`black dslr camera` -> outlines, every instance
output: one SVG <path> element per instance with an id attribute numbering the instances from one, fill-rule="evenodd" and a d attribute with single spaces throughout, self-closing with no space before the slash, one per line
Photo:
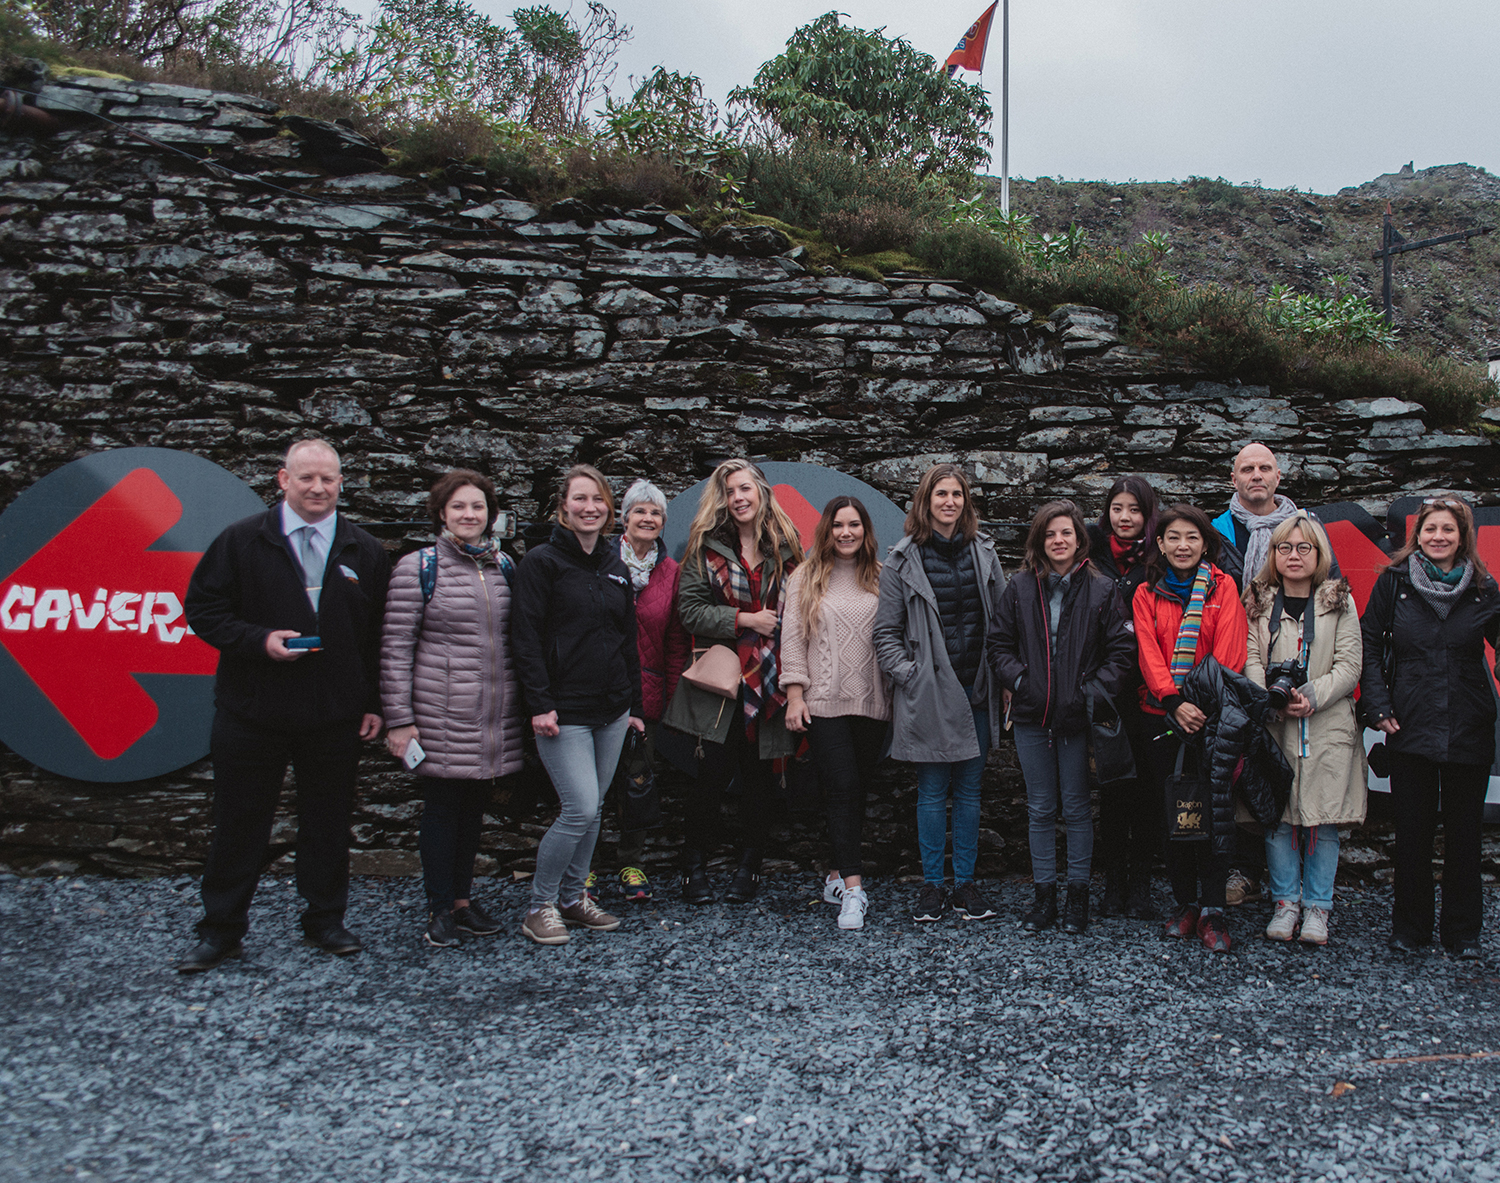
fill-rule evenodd
<path id="1" fill-rule="evenodd" d="M 1288 659 L 1267 668 L 1265 678 L 1268 694 L 1269 709 L 1282 712 L 1289 703 L 1293 691 L 1307 683 L 1308 679 L 1306 665 L 1297 659 Z"/>

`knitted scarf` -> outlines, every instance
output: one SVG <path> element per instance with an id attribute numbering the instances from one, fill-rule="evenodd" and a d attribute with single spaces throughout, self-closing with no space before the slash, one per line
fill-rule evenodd
<path id="1" fill-rule="evenodd" d="M 1244 506 L 1237 491 L 1230 499 L 1229 510 L 1234 520 L 1246 528 L 1248 535 L 1244 556 L 1244 577 L 1247 584 L 1259 574 L 1269 555 L 1271 531 L 1299 511 L 1292 499 L 1275 494 L 1275 508 L 1265 515 L 1251 514 Z"/>
<path id="2" fill-rule="evenodd" d="M 1440 619 L 1446 620 L 1454 606 L 1472 581 L 1474 568 L 1472 564 L 1466 561 L 1456 564 L 1450 572 L 1444 573 L 1419 553 L 1413 553 L 1408 560 L 1408 572 L 1414 587 L 1438 615 Z"/>
<path id="3" fill-rule="evenodd" d="M 1175 685 L 1180 691 L 1188 674 L 1194 667 L 1211 569 L 1210 564 L 1205 561 L 1200 563 L 1189 594 L 1170 662 L 1170 671 Z"/>
<path id="4" fill-rule="evenodd" d="M 445 528 L 441 532 L 441 536 L 455 546 L 464 554 L 482 563 L 487 561 L 504 568 L 506 564 L 498 547 L 498 542 L 493 535 L 483 536 L 481 543 L 477 545 L 466 543 Z"/>
<path id="5" fill-rule="evenodd" d="M 769 717 L 786 704 L 786 696 L 779 683 L 779 649 L 781 630 L 780 623 L 769 638 L 747 628 L 738 634 L 736 645 L 742 672 L 742 696 L 747 736 L 752 735 L 757 719 L 763 715 Z M 748 573 L 742 563 L 731 560 L 714 550 L 706 547 L 703 555 L 709 573 L 723 603 L 743 612 L 751 612 L 753 603 Z M 779 617 L 784 607 L 786 583 L 796 564 L 788 558 L 779 572 L 773 567 L 767 567 L 767 577 L 762 585 L 762 606 L 775 608 Z"/>

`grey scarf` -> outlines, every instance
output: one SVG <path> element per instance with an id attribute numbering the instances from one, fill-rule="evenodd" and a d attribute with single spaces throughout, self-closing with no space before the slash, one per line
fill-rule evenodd
<path id="1" fill-rule="evenodd" d="M 1229 502 L 1229 510 L 1234 520 L 1246 527 L 1248 534 L 1244 557 L 1244 577 L 1246 584 L 1258 576 L 1270 553 L 1270 537 L 1274 528 L 1298 513 L 1298 508 L 1291 499 L 1281 495 L 1275 495 L 1275 508 L 1269 513 L 1262 515 L 1251 514 L 1244 506 L 1237 491 Z"/>
<path id="2" fill-rule="evenodd" d="M 620 553 L 629 573 L 633 590 L 637 593 L 646 588 L 660 552 L 659 546 L 653 546 L 644 559 L 637 557 L 633 547 L 622 534 L 620 541 Z"/>
<path id="3" fill-rule="evenodd" d="M 1474 569 L 1472 564 L 1466 561 L 1462 565 L 1462 575 L 1456 583 L 1450 586 L 1436 582 L 1428 574 L 1424 567 L 1419 553 L 1413 553 L 1408 559 L 1408 573 L 1415 588 L 1443 621 L 1447 619 L 1453 607 L 1472 582 Z"/>

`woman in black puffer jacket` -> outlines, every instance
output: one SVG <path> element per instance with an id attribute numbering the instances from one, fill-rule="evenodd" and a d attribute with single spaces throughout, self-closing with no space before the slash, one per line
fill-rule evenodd
<path id="1" fill-rule="evenodd" d="M 1158 917 L 1151 898 L 1151 875 L 1162 846 L 1162 801 L 1149 772 L 1151 762 L 1150 729 L 1140 707 L 1140 670 L 1134 663 L 1126 683 L 1114 700 L 1136 759 L 1137 777 L 1101 787 L 1097 855 L 1106 877 L 1099 907 L 1100 915 L 1121 914 L 1150 921 Z M 1128 475 L 1117 478 L 1109 490 L 1099 522 L 1088 525 L 1090 564 L 1113 581 L 1129 616 L 1136 589 L 1145 581 L 1154 535 L 1158 506 L 1156 492 L 1143 476 Z"/>
<path id="2" fill-rule="evenodd" d="M 1000 596 L 996 627 L 987 647 L 990 666 L 1014 722 L 1016 745 L 1027 788 L 1030 849 L 1035 889 L 1034 905 L 1023 921 L 1029 932 L 1050 928 L 1057 920 L 1056 827 L 1060 799 L 1067 827 L 1067 897 L 1062 926 L 1065 932 L 1083 933 L 1088 925 L 1093 826 L 1088 769 L 1089 696 L 1108 701 L 1118 695 L 1135 663 L 1136 649 L 1115 585 L 1091 565 L 1084 518 L 1072 501 L 1052 501 L 1037 511 L 1027 538 L 1022 573 L 1008 583 Z"/>
<path id="3" fill-rule="evenodd" d="M 1440 795 L 1445 830 L 1442 911 L 1438 926 L 1441 941 L 1452 954 L 1463 959 L 1479 958 L 1482 921 L 1481 824 L 1495 748 L 1496 707 L 1483 645 L 1500 640 L 1500 591 L 1478 556 L 1472 511 L 1459 499 L 1431 499 L 1421 506 L 1406 543 L 1378 578 L 1362 618 L 1363 660 L 1361 702 L 1368 719 L 1386 735 L 1396 833 L 1394 914 L 1389 944 L 1393 951 L 1410 953 L 1432 942 L 1434 893 L 1431 863 Z"/>

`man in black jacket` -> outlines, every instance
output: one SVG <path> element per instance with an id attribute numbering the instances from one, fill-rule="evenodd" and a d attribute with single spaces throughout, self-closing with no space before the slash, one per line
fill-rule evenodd
<path id="1" fill-rule="evenodd" d="M 240 953 L 252 898 L 266 858 L 274 815 L 289 762 L 295 770 L 298 796 L 297 887 L 307 904 L 301 922 L 308 941 L 337 955 L 357 952 L 363 946 L 344 925 L 349 869 L 349 823 L 361 741 L 377 738 L 381 730 L 378 690 L 379 639 L 390 563 L 382 544 L 335 512 L 342 478 L 338 453 L 322 440 L 302 439 L 291 445 L 277 479 L 285 497 L 276 507 L 231 525 L 212 543 L 192 575 L 184 608 L 193 631 L 220 651 L 211 746 L 214 769 L 213 837 L 201 886 L 205 915 L 197 927 L 199 942 L 176 966 L 183 973 L 203 972 Z"/>

